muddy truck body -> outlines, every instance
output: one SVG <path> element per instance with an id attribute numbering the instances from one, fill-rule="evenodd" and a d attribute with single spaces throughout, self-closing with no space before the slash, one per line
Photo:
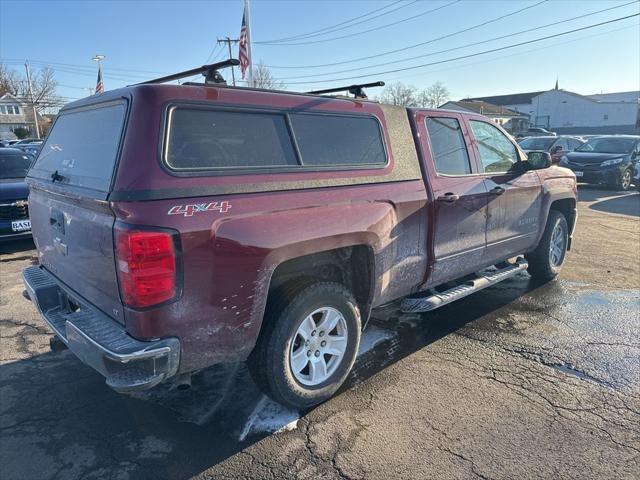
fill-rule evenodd
<path id="1" fill-rule="evenodd" d="M 123 88 L 75 102 L 62 109 L 28 177 L 31 224 L 40 264 L 24 270 L 26 292 L 55 334 L 54 345 L 65 347 L 105 376 L 107 384 L 119 392 L 132 392 L 179 379 L 217 363 L 247 361 L 257 384 L 276 400 L 297 408 L 311 406 L 331 396 L 348 375 L 356 356 L 361 333 L 373 308 L 400 299 L 404 311 L 426 312 L 528 269 L 533 276 L 549 281 L 558 273 L 570 244 L 576 217 L 576 181 L 570 170 L 551 164 L 548 153 L 533 152 L 526 156 L 511 137 L 486 117 L 458 112 L 397 107 L 361 100 L 210 85 L 149 84 Z"/>

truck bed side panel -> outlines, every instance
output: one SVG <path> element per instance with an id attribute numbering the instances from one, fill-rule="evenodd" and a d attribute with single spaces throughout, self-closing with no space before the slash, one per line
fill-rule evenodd
<path id="1" fill-rule="evenodd" d="M 372 303 L 377 304 L 408 294 L 423 279 L 426 260 L 423 243 L 425 192 L 421 181 L 343 188 L 330 188 L 301 192 L 287 192 L 144 202 L 118 203 L 115 207 L 116 214 L 131 223 L 169 227 L 180 231 L 184 266 L 183 298 L 173 304 L 146 312 L 126 310 L 126 325 L 129 332 L 139 338 L 173 335 L 180 338 L 186 363 L 180 365 L 183 372 L 215 363 L 245 358 L 253 348 L 260 329 L 271 276 L 278 265 L 291 258 L 346 246 L 365 245 L 372 249 L 377 272 Z M 199 213 L 190 217 L 166 214 L 176 204 L 217 202 L 226 201 L 231 207 L 227 213 L 213 212 Z"/>

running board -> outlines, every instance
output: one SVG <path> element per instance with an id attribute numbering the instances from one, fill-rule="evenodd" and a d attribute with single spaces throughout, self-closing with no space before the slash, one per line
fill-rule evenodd
<path id="1" fill-rule="evenodd" d="M 465 297 L 471 294 L 498 283 L 528 268 L 528 262 L 521 258 L 514 264 L 504 268 L 488 273 L 450 289 L 440 293 L 425 297 L 413 297 L 405 298 L 400 305 L 403 312 L 408 313 L 428 312 Z"/>

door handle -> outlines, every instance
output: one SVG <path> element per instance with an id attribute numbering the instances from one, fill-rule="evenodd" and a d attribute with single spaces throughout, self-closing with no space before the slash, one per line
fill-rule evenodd
<path id="1" fill-rule="evenodd" d="M 448 192 L 443 195 L 438 197 L 437 200 L 443 202 L 452 203 L 460 199 L 459 195 L 455 194 L 451 192 Z"/>
<path id="2" fill-rule="evenodd" d="M 504 192 L 505 194 L 505 189 L 503 187 L 497 186 L 492 189 L 488 192 L 492 195 L 502 195 Z"/>

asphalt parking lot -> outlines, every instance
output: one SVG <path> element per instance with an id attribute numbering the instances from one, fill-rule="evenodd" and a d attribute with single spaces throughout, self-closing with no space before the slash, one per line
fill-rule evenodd
<path id="1" fill-rule="evenodd" d="M 37 260 L 32 242 L 0 245 L 0 475 L 1 479 L 286 478 L 396 479 L 637 478 L 640 467 L 640 194 L 603 191 L 585 187 L 580 190 L 578 226 L 573 249 L 558 281 L 536 286 L 526 273 L 427 315 L 402 315 L 394 305 L 377 312 L 365 336 L 356 368 L 340 395 L 308 412 L 287 411 L 260 395 L 242 364 L 212 368 L 194 377 L 192 390 L 178 391 L 163 387 L 132 397 L 118 395 L 105 386 L 102 378 L 68 352 L 52 353 L 48 346 L 49 332 L 30 303 L 21 297 L 20 271 Z"/>

